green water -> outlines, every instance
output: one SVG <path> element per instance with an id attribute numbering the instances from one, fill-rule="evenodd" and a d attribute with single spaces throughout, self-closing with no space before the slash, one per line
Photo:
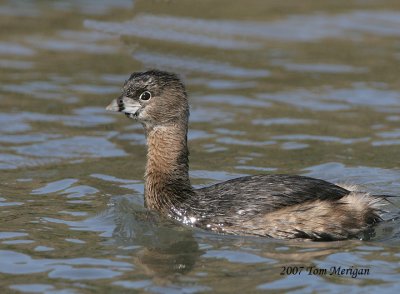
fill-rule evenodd
<path id="1" fill-rule="evenodd" d="M 196 185 L 204 185 L 244 175 L 263 173 L 291 173 L 308 175 L 336 182 L 355 183 L 374 193 L 400 194 L 399 148 L 400 142 L 400 3 L 396 1 L 146 1 L 88 1 L 0 1 L 0 293 L 129 293 L 266 292 L 282 291 L 298 293 L 307 292 L 396 292 L 400 287 L 399 223 L 394 205 L 384 207 L 395 220 L 379 225 L 371 239 L 323 243 L 314 243 L 216 235 L 180 226 L 146 213 L 143 208 L 143 176 L 145 160 L 145 140 L 140 126 L 122 116 L 106 112 L 104 107 L 119 94 L 120 88 L 131 72 L 154 67 L 177 72 L 186 83 L 191 105 L 190 142 L 191 181 Z M 329 275 L 332 267 L 369 269 L 369 275 Z M 291 270 L 305 268 L 301 273 L 280 275 L 285 266 Z M 328 270 L 310 274 L 310 267 Z"/>

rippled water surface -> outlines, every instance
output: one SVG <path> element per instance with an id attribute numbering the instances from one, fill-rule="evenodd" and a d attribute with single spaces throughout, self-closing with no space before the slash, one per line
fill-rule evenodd
<path id="1" fill-rule="evenodd" d="M 357 184 L 375 193 L 400 195 L 400 82 L 400 3 L 394 0 L 292 1 L 117 1 L 0 1 L 0 293 L 124 293 L 137 291 L 150 293 L 245 292 L 279 291 L 294 292 L 397 292 L 400 288 L 400 222 L 397 218 L 400 201 L 395 198 L 386 208 L 388 221 L 379 225 L 369 240 L 313 243 L 217 235 L 177 225 L 143 209 L 143 176 L 145 160 L 145 139 L 140 126 L 122 116 L 106 112 L 104 107 L 119 94 L 121 85 L 131 72 L 151 68 L 167 69 L 179 73 L 187 85 L 191 106 L 190 142 L 192 183 L 199 186 L 244 175 L 262 173 L 290 173 L 308 175 L 332 181 Z M 369 275 L 329 275 L 332 267 L 368 269 Z M 280 275 L 284 268 L 313 268 L 318 271 Z"/>

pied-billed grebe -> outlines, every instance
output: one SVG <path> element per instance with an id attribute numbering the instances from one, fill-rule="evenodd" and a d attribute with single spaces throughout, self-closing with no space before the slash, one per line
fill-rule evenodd
<path id="1" fill-rule="evenodd" d="M 143 126 L 146 134 L 148 151 L 145 175 L 145 204 L 147 208 L 161 212 L 186 224 L 218 232 L 232 234 L 265 236 L 277 238 L 301 238 L 315 240 L 337 240 L 357 237 L 373 225 L 381 220 L 378 203 L 383 198 L 336 185 L 319 179 L 293 175 L 258 175 L 238 178 L 195 190 L 191 185 L 189 176 L 187 136 L 189 109 L 187 96 L 184 85 L 175 74 L 156 70 L 133 73 L 123 87 L 121 96 L 111 102 L 107 109 L 125 113 L 127 117 L 139 121 Z"/>

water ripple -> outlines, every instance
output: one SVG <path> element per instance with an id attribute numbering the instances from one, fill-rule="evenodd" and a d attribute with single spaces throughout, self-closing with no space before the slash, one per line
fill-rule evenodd
<path id="1" fill-rule="evenodd" d="M 202 95 L 201 98 L 199 96 L 198 100 L 204 102 L 215 103 L 219 103 L 231 105 L 236 106 L 265 107 L 269 107 L 271 104 L 267 102 L 254 99 L 243 96 L 235 95 L 211 94 L 213 95 Z"/>
<path id="2" fill-rule="evenodd" d="M 0 239 L 6 239 L 20 237 L 24 237 L 29 235 L 27 233 L 13 232 L 0 232 Z"/>
<path id="3" fill-rule="evenodd" d="M 10 147 L 20 154 L 42 157 L 71 158 L 102 157 L 118 157 L 127 155 L 124 150 L 119 149 L 112 143 L 102 137 L 75 136 L 77 137 L 55 140 L 50 140 L 43 143 L 21 146 Z"/>
<path id="4" fill-rule="evenodd" d="M 61 191 L 68 188 L 75 183 L 79 181 L 76 179 L 62 179 L 64 180 L 60 180 L 46 184 L 44 187 L 33 190 L 31 194 L 43 195 L 46 194 L 57 192 Z"/>
<path id="5" fill-rule="evenodd" d="M 133 270 L 133 265 L 129 263 L 117 261 L 113 261 L 109 259 L 84 258 L 60 259 L 32 259 L 29 255 L 7 250 L 0 250 L 0 272 L 6 274 L 31 274 L 36 273 L 49 272 L 48 276 L 51 278 L 59 278 L 71 280 L 100 279 L 107 278 L 111 278 L 115 276 L 120 275 L 126 270 Z M 91 267 L 85 268 L 82 266 L 96 266 L 96 268 Z M 109 269 L 100 267 L 111 267 Z M 80 266 L 77 268 L 72 266 Z"/>
<path id="6" fill-rule="evenodd" d="M 271 64 L 283 66 L 287 71 L 302 72 L 328 73 L 338 73 L 336 74 L 343 73 L 361 73 L 368 72 L 368 68 L 360 67 L 356 67 L 348 65 L 338 64 L 326 64 L 322 63 L 310 64 L 304 64 L 292 63 L 281 61 L 275 61 Z"/>
<path id="7" fill-rule="evenodd" d="M 54 288 L 52 285 L 44 284 L 20 284 L 16 285 L 12 285 L 9 287 L 10 289 L 26 293 L 46 293 L 44 294 L 50 293 L 46 291 L 50 291 L 55 289 Z M 58 294 L 59 294 L 59 291 L 54 292 Z"/>
<path id="8" fill-rule="evenodd" d="M 96 15 L 104 14 L 114 9 L 129 9 L 133 8 L 133 1 L 129 0 L 115 0 L 111 1 L 105 0 L 87 0 L 83 1 L 77 0 L 64 1 L 60 0 L 56 0 L 48 4 L 51 5 L 55 8 L 64 11 L 78 11 L 81 13 Z"/>
<path id="9" fill-rule="evenodd" d="M 212 47 L 220 49 L 253 49 L 258 48 L 261 46 L 255 42 L 242 41 L 226 38 L 220 38 L 198 33 L 185 32 L 184 30 L 180 29 L 176 30 L 168 26 L 158 24 L 154 22 L 148 22 L 146 17 L 137 17 L 131 21 L 121 22 L 105 22 L 90 20 L 84 20 L 84 27 L 97 30 L 104 32 L 122 35 L 132 36 L 178 43 L 183 44 L 195 45 L 203 47 Z"/>
<path id="10" fill-rule="evenodd" d="M 82 52 L 86 52 L 94 54 L 115 54 L 118 50 L 119 47 L 115 45 L 110 45 L 86 43 L 75 41 L 70 40 L 48 39 L 44 41 L 39 39 L 31 39 L 30 42 L 33 45 L 38 48 L 55 51 L 62 51 L 73 52 L 77 51 Z"/>
<path id="11" fill-rule="evenodd" d="M 361 166 L 348 167 L 341 163 L 330 162 L 309 167 L 305 169 L 307 176 L 315 177 L 338 183 L 342 182 L 353 184 L 368 185 L 369 190 L 375 190 L 384 193 L 398 195 L 398 190 L 400 186 L 400 171 L 375 167 Z"/>
<path id="12" fill-rule="evenodd" d="M 378 110 L 385 110 L 385 107 L 399 108 L 400 102 L 400 92 L 392 90 L 380 89 L 371 88 L 363 84 L 355 84 L 353 88 L 345 89 L 332 89 L 328 88 L 316 89 L 312 91 L 304 89 L 300 90 L 276 93 L 269 93 L 259 94 L 257 97 L 278 102 L 282 102 L 290 104 L 299 108 L 308 108 L 313 110 L 330 111 L 336 111 L 349 109 L 355 106 L 366 106 L 374 108 Z"/>
<path id="13" fill-rule="evenodd" d="M 272 136 L 272 139 L 279 140 L 301 140 L 312 141 L 331 142 L 335 142 L 345 144 L 351 144 L 361 142 L 367 142 L 371 139 L 369 137 L 355 138 L 344 138 L 329 136 L 323 136 L 304 134 L 292 134 L 288 135 L 282 135 Z"/>
<path id="14" fill-rule="evenodd" d="M 34 62 L 18 60 L 11 60 L 1 59 L 0 62 L 0 68 L 14 69 L 18 69 L 23 70 L 30 69 L 34 67 Z"/>
<path id="15" fill-rule="evenodd" d="M 256 125 L 270 126 L 275 125 L 290 125 L 309 124 L 315 122 L 313 121 L 308 119 L 292 118 L 281 117 L 281 118 L 260 119 L 258 119 L 252 120 L 252 123 Z"/>
<path id="16" fill-rule="evenodd" d="M 0 42 L 0 55 L 8 55 L 27 56 L 31 56 L 35 54 L 36 52 L 32 49 L 28 47 L 23 46 L 17 43 Z"/>
<path id="17" fill-rule="evenodd" d="M 183 70 L 191 72 L 198 72 L 231 77 L 256 78 L 265 77 L 270 75 L 270 71 L 263 69 L 247 69 L 233 66 L 227 63 L 223 63 L 215 61 L 171 55 L 165 55 L 149 52 L 139 51 L 133 54 L 134 58 L 148 66 L 155 66 L 158 68 L 164 68 L 182 71 Z"/>
<path id="18" fill-rule="evenodd" d="M 123 22 L 101 22 L 89 20 L 85 21 L 85 27 L 116 33 L 165 40 L 172 35 L 172 40 L 179 42 L 200 45 L 199 39 L 207 46 L 213 46 L 221 48 L 256 48 L 260 46 L 256 39 L 273 39 L 287 41 L 312 41 L 327 38 L 341 38 L 351 36 L 356 40 L 361 38 L 366 34 L 374 34 L 384 36 L 400 36 L 398 28 L 400 24 L 400 13 L 392 11 L 358 11 L 333 15 L 329 15 L 321 13 L 313 15 L 293 15 L 280 20 L 266 22 L 218 20 L 143 14 L 131 21 Z M 245 43 L 232 39 L 242 37 L 255 38 Z"/>
<path id="19" fill-rule="evenodd" d="M 276 262 L 272 259 L 267 258 L 258 256 L 257 255 L 245 252 L 236 251 L 230 250 L 209 250 L 202 256 L 205 258 L 220 258 L 228 260 L 229 262 L 236 263 L 253 263 L 251 264 L 260 263 L 272 263 Z"/>

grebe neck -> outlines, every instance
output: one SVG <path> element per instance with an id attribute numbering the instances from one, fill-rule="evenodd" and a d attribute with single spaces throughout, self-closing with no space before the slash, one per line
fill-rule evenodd
<path id="1" fill-rule="evenodd" d="M 157 126 L 146 129 L 147 144 L 148 148 L 147 153 L 147 160 L 145 176 L 145 201 L 146 207 L 170 213 L 174 208 L 179 209 L 184 201 L 194 193 L 190 182 L 188 160 L 189 153 L 187 143 L 187 122 L 185 123 L 173 123 L 161 126 Z"/>

